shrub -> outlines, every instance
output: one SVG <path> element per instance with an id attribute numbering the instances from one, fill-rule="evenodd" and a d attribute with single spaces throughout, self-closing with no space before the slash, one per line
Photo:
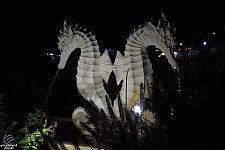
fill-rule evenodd
<path id="1" fill-rule="evenodd" d="M 15 137 L 15 145 L 16 143 L 23 149 L 39 149 L 39 148 L 41 145 L 50 143 L 53 147 L 56 146 L 57 148 L 57 145 L 53 142 L 52 138 L 54 137 L 56 130 L 57 126 L 57 122 L 52 122 L 52 124 L 48 124 L 48 121 L 46 117 L 46 114 L 44 113 L 40 110 L 36 109 L 36 112 L 32 114 L 31 112 L 25 117 L 27 120 L 28 121 L 24 123 L 24 127 L 23 127 L 17 132 L 21 133 Z"/>
<path id="2" fill-rule="evenodd" d="M 159 130 L 163 130 L 161 124 L 154 122 L 149 125 L 146 119 L 130 110 L 126 109 L 126 107 L 122 105 L 120 97 L 118 97 L 118 101 L 120 116 L 120 118 L 117 118 L 114 113 L 108 97 L 106 96 L 107 103 L 109 112 L 109 116 L 106 115 L 104 111 L 99 109 L 91 100 L 90 102 L 91 106 L 88 112 L 91 114 L 90 123 L 91 121 L 96 128 L 94 130 L 90 128 L 84 124 L 82 124 L 84 128 L 90 132 L 93 136 L 91 140 L 86 137 L 74 126 L 74 130 L 84 142 L 92 148 L 119 150 L 123 150 L 131 149 L 129 150 L 137 149 L 135 150 L 144 149 L 157 149 L 164 142 L 163 133 Z"/>

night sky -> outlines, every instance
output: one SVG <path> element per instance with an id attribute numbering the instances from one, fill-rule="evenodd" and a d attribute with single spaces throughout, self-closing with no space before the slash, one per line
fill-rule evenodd
<path id="1" fill-rule="evenodd" d="M 25 49 L 28 51 L 32 51 L 32 49 L 46 49 L 47 47 L 56 48 L 58 40 L 59 30 L 62 29 L 64 20 L 70 21 L 73 27 L 77 22 L 80 26 L 92 31 L 96 35 L 99 45 L 104 47 L 109 46 L 123 51 L 127 39 L 130 33 L 140 25 L 147 22 L 152 18 L 157 21 L 160 17 L 162 11 L 171 23 L 177 28 L 177 42 L 190 39 L 191 35 L 200 30 L 210 30 L 216 28 L 221 28 L 224 21 L 225 21 L 224 4 L 218 0 L 198 0 L 168 1 L 164 2 L 159 0 L 138 0 L 128 1 L 116 0 L 112 1 L 104 0 L 42 0 L 33 1 L 23 0 L 18 1 L 12 0 L 8 0 L 4 2 L 1 2 L 1 50 L 0 49 L 1 58 L 5 55 L 10 55 L 13 51 L 16 55 L 20 55 Z"/>

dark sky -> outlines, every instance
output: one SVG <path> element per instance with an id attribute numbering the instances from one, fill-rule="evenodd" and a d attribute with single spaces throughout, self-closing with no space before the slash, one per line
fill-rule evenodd
<path id="1" fill-rule="evenodd" d="M 169 20 L 177 29 L 177 40 L 180 41 L 190 38 L 192 34 L 201 29 L 206 30 L 218 27 L 222 27 L 222 24 L 225 20 L 225 5 L 222 1 L 216 0 L 193 0 L 173 1 L 169 0 L 165 2 L 161 0 L 128 0 L 130 1 L 116 0 L 112 1 L 106 0 L 29 0 L 8 0 L 0 4 L 1 26 L 1 37 L 2 47 L 0 51 L 0 54 L 10 53 L 10 49 L 16 50 L 31 47 L 57 47 L 59 31 L 63 26 L 63 21 L 66 20 L 72 23 L 73 27 L 77 23 L 81 26 L 90 30 L 95 34 L 100 46 L 111 46 L 123 48 L 130 33 L 141 24 L 142 24 L 150 20 L 152 16 L 155 21 L 159 19 L 162 11 Z"/>

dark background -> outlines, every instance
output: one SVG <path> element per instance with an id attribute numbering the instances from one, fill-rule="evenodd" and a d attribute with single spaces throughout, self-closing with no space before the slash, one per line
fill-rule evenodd
<path id="1" fill-rule="evenodd" d="M 225 20 L 224 3 L 218 0 L 182 0 L 178 1 L 146 0 L 141 0 L 125 1 L 115 0 L 111 1 L 107 0 L 40 0 L 22 0 L 18 1 L 12 0 L 9 0 L 1 2 L 1 48 L 0 52 L 4 59 L 6 53 L 9 55 L 13 52 L 17 55 L 22 55 L 26 49 L 28 51 L 32 51 L 32 49 L 44 49 L 47 47 L 57 47 L 59 31 L 62 29 L 64 20 L 71 23 L 73 27 L 77 23 L 82 27 L 86 28 L 95 34 L 100 46 L 112 46 L 123 50 L 129 34 L 141 24 L 145 23 L 152 18 L 157 21 L 160 17 L 162 11 L 171 23 L 177 28 L 177 41 L 190 40 L 192 35 L 198 31 L 203 30 L 210 30 L 216 28 L 222 28 Z"/>
<path id="2" fill-rule="evenodd" d="M 82 27 L 87 29 L 95 34 L 100 47 L 110 47 L 120 51 L 124 51 L 127 38 L 139 25 L 151 20 L 151 16 L 156 21 L 160 19 L 162 11 L 166 15 L 167 19 L 177 28 L 177 43 L 185 41 L 192 42 L 193 34 L 202 31 L 209 31 L 217 28 L 222 30 L 225 19 L 224 2 L 217 0 L 182 0 L 178 1 L 146 0 L 138 0 L 128 1 L 116 0 L 112 1 L 106 0 L 32 0 L 22 0 L 18 1 L 14 0 L 6 0 L 0 2 L 0 17 L 1 21 L 0 28 L 0 39 L 1 43 L 0 52 L 0 89 L 8 103 L 6 105 L 11 109 L 17 110 L 18 106 L 32 104 L 39 107 L 43 106 L 46 95 L 57 70 L 57 65 L 58 61 L 52 61 L 47 57 L 46 52 L 53 50 L 58 51 L 57 46 L 59 32 L 63 27 L 63 21 L 70 22 L 74 27 L 77 22 Z M 72 109 L 83 104 L 83 98 L 77 91 L 75 74 L 76 76 L 76 56 L 71 56 L 68 61 L 65 69 L 60 71 L 51 90 L 47 106 L 57 109 L 56 106 L 50 106 L 49 103 L 54 103 L 64 105 L 66 109 Z M 31 103 L 31 100 L 39 102 L 38 103 Z"/>

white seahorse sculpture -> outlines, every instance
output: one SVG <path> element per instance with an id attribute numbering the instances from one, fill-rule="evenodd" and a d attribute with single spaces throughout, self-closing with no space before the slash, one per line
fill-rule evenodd
<path id="1" fill-rule="evenodd" d="M 77 71 L 78 69 L 77 78 L 77 86 L 80 93 L 85 99 L 89 100 L 93 100 L 96 105 L 101 108 L 107 113 L 107 107 L 105 99 L 106 91 L 103 86 L 102 79 L 108 82 L 109 76 L 112 71 L 116 74 L 117 85 L 123 80 L 123 84 L 122 88 L 120 92 L 122 103 L 130 109 L 139 102 L 140 98 L 140 83 L 153 82 L 152 73 L 153 75 L 152 65 L 149 59 L 147 54 L 146 49 L 149 45 L 154 45 L 162 51 L 165 55 L 172 67 L 176 69 L 177 65 L 171 53 L 171 49 L 173 48 L 175 38 L 173 37 L 175 30 L 171 33 L 170 27 L 169 23 L 162 13 L 162 19 L 158 21 L 158 26 L 153 25 L 153 23 L 149 22 L 145 24 L 139 26 L 139 28 L 132 33 L 129 37 L 126 44 L 125 54 L 123 57 L 118 51 L 114 64 L 112 64 L 108 55 L 108 51 L 106 51 L 100 56 L 99 46 L 98 45 L 94 35 L 91 32 L 86 34 L 86 29 L 82 30 L 77 28 L 73 29 L 64 22 L 64 30 L 59 32 L 61 33 L 59 40 L 58 47 L 61 52 L 61 56 L 59 66 L 58 64 L 59 69 L 63 69 L 69 56 L 74 49 L 79 48 L 81 49 L 81 55 L 78 64 Z"/>
<path id="2" fill-rule="evenodd" d="M 64 23 L 64 28 L 60 33 L 58 47 L 60 49 L 61 55 L 60 61 L 58 65 L 59 69 L 63 69 L 72 51 L 73 51 L 77 48 L 81 48 L 81 55 L 78 62 L 77 72 L 76 79 L 78 89 L 80 94 L 87 100 L 92 100 L 95 104 L 97 106 L 107 112 L 105 108 L 106 108 L 105 95 L 107 94 L 103 86 L 102 79 L 102 75 L 100 71 L 100 61 L 99 63 L 100 54 L 99 47 L 96 40 L 94 35 L 90 32 L 86 34 L 86 29 L 80 32 L 81 28 L 77 30 L 77 25 L 72 32 L 71 26 L 68 26 L 65 21 Z M 105 61 L 106 66 L 109 61 Z M 107 58 L 107 55 L 103 55 Z M 107 70 L 103 71 L 107 72 Z M 104 66 L 104 64 L 101 65 Z"/>
<path id="3" fill-rule="evenodd" d="M 89 123 L 89 120 L 90 116 L 84 108 L 80 107 L 79 107 L 77 108 L 76 108 L 72 114 L 72 119 L 74 124 L 83 134 L 87 136 L 91 136 L 91 133 L 89 132 L 84 128 L 83 129 L 82 123 L 84 124 L 93 130 L 95 129 L 95 126 L 93 124 Z"/>
<path id="4" fill-rule="evenodd" d="M 124 59 L 117 51 L 117 55 L 113 69 L 117 78 L 117 82 L 118 84 L 121 80 L 125 80 L 120 93 L 122 102 L 125 103 L 127 102 L 127 107 L 130 109 L 140 101 L 140 83 L 144 83 L 149 82 L 147 84 L 153 83 L 153 75 L 152 77 L 153 72 L 152 65 L 148 56 L 146 50 L 149 45 L 153 45 L 164 53 L 169 62 L 174 69 L 177 68 L 177 64 L 174 58 L 171 53 L 172 48 L 173 49 L 175 37 L 173 37 L 175 31 L 173 31 L 174 33 L 170 33 L 170 27 L 169 23 L 162 12 L 162 19 L 158 23 L 157 27 L 154 26 L 152 22 L 148 22 L 145 24 L 139 26 L 139 28 L 132 33 L 127 40 Z M 122 58 L 124 63 L 122 66 Z M 127 92 L 126 89 L 126 83 L 127 85 Z M 127 73 L 127 79 L 125 78 Z M 130 72 L 129 70 L 130 67 Z"/>

